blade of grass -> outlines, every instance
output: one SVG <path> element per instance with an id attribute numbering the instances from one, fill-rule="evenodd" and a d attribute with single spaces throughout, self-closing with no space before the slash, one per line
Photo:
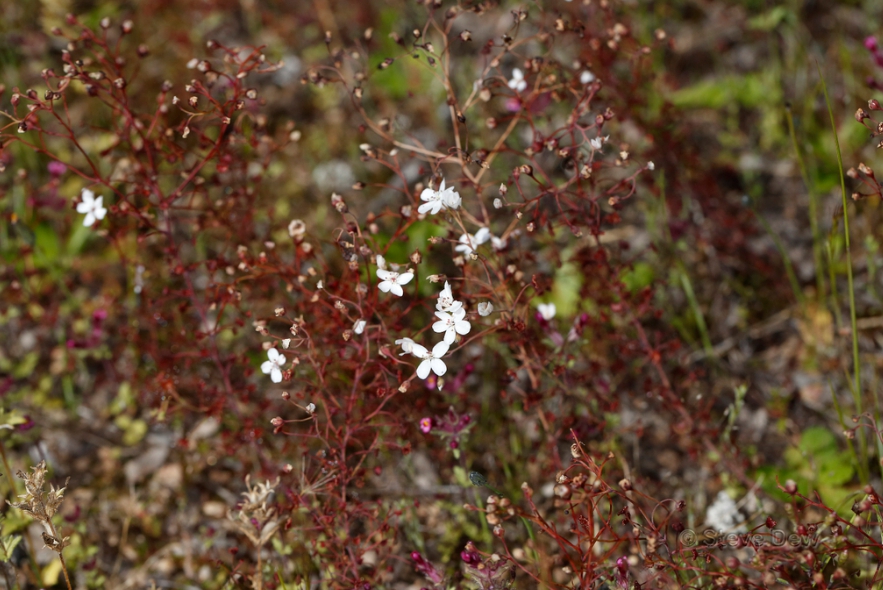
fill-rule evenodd
<path id="1" fill-rule="evenodd" d="M 849 297 L 853 361 L 853 395 L 855 406 L 855 415 L 862 414 L 862 396 L 861 377 L 855 297 L 850 241 L 848 203 L 842 155 L 833 109 L 820 65 L 816 63 L 831 124 L 833 137 L 836 150 L 841 189 L 841 198 L 843 210 L 843 228 L 844 242 L 847 270 L 848 292 Z M 862 449 L 866 451 L 866 443 L 864 430 L 859 430 L 859 439 Z"/>
<path id="2" fill-rule="evenodd" d="M 711 359 L 714 358 L 714 350 L 709 335 L 706 323 L 700 306 L 694 292 L 690 278 L 683 264 L 679 262 L 677 268 L 681 285 L 689 303 L 694 319 L 699 330 L 703 348 L 707 358 Z"/>

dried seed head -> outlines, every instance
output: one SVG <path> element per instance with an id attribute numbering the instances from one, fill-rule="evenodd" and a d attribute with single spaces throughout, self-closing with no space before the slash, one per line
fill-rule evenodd
<path id="1" fill-rule="evenodd" d="M 17 508 L 30 515 L 37 520 L 48 524 L 50 520 L 56 513 L 63 499 L 67 483 L 60 489 L 51 484 L 48 491 L 44 490 L 45 478 L 47 470 L 45 460 L 32 467 L 32 473 L 17 472 L 17 476 L 24 481 L 26 494 L 17 496 L 23 500 L 17 503 L 7 502 L 12 506 Z"/>

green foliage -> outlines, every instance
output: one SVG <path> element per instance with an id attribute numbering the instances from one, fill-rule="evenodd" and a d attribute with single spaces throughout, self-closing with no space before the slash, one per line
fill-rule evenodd
<path id="1" fill-rule="evenodd" d="M 763 480 L 763 490 L 783 501 L 788 501 L 791 497 L 778 489 L 778 485 L 783 485 L 789 478 L 797 483 L 799 493 L 810 496 L 816 489 L 820 494 L 827 505 L 835 508 L 842 514 L 848 514 L 847 499 L 856 493 L 848 484 L 853 480 L 855 473 L 851 453 L 840 450 L 836 436 L 829 428 L 815 425 L 804 430 L 797 445 L 787 448 L 783 454 L 785 465 L 781 467 L 771 465 L 762 467 L 756 471 L 755 477 Z"/>
<path id="2" fill-rule="evenodd" d="M 639 261 L 633 265 L 631 269 L 627 270 L 622 276 L 622 280 L 628 289 L 633 293 L 641 290 L 651 285 L 656 277 L 656 273 L 653 266 L 647 262 Z"/>
<path id="3" fill-rule="evenodd" d="M 754 108 L 764 106 L 777 105 L 781 103 L 781 93 L 768 71 L 741 75 L 730 74 L 713 80 L 703 80 L 693 85 L 673 92 L 669 98 L 676 107 L 687 109 L 707 108 L 716 109 L 737 105 L 748 108 Z"/>

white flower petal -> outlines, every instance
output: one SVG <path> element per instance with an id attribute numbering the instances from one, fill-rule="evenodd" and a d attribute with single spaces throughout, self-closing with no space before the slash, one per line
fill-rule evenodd
<path id="1" fill-rule="evenodd" d="M 392 287 L 394 283 L 387 281 L 382 281 L 382 282 L 378 284 L 378 289 L 385 293 L 389 292 Z"/>
<path id="2" fill-rule="evenodd" d="M 395 341 L 395 344 L 401 346 L 403 351 L 399 356 L 411 353 L 415 344 L 413 340 L 409 338 L 403 338 Z"/>
<path id="3" fill-rule="evenodd" d="M 89 212 L 84 219 L 83 224 L 84 226 L 89 227 L 94 224 L 96 220 L 94 216 L 91 212 Z"/>
<path id="4" fill-rule="evenodd" d="M 405 273 L 401 274 L 397 277 L 396 282 L 399 285 L 404 285 L 410 282 L 414 277 L 414 273 L 409 271 Z"/>
<path id="5" fill-rule="evenodd" d="M 448 351 L 450 347 L 449 343 L 443 342 L 439 342 L 433 347 L 432 354 L 433 357 L 438 358 L 444 356 Z"/>
<path id="6" fill-rule="evenodd" d="M 416 372 L 417 376 L 421 379 L 426 379 L 429 375 L 431 368 L 431 360 L 427 359 L 422 361 L 418 367 Z"/>
<path id="7" fill-rule="evenodd" d="M 547 321 L 548 321 L 554 318 L 556 314 L 556 307 L 554 303 L 540 303 L 537 308 L 541 316 Z"/>
<path id="8" fill-rule="evenodd" d="M 274 367 L 270 375 L 271 377 L 271 381 L 274 383 L 280 383 L 282 380 L 282 373 L 281 371 L 278 367 Z"/>
<path id="9" fill-rule="evenodd" d="M 429 360 L 432 371 L 439 377 L 443 376 L 446 372 L 447 368 L 443 360 L 436 358 Z"/>
<path id="10" fill-rule="evenodd" d="M 395 283 L 391 283 L 389 287 L 389 292 L 400 297 L 403 296 L 403 290 L 401 286 L 399 284 Z"/>
<path id="11" fill-rule="evenodd" d="M 471 324 L 467 321 L 463 320 L 455 323 L 454 327 L 456 332 L 461 335 L 465 335 L 469 333 L 471 329 Z"/>
<path id="12" fill-rule="evenodd" d="M 92 208 L 92 204 L 84 201 L 79 203 L 78 203 L 76 207 L 76 211 L 81 214 L 85 214 L 89 212 Z"/>
<path id="13" fill-rule="evenodd" d="M 261 369 L 264 374 L 268 374 L 273 370 L 276 368 L 275 364 L 270 361 L 266 361 L 261 364 Z"/>

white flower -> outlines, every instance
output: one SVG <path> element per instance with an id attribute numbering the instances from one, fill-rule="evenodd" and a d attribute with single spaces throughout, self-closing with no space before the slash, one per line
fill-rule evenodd
<path id="1" fill-rule="evenodd" d="M 316 405 L 315 404 L 311 402 L 304 408 L 307 413 L 311 415 L 315 413 L 316 409 Z"/>
<path id="2" fill-rule="evenodd" d="M 418 213 L 423 214 L 430 213 L 434 215 L 443 209 L 456 209 L 460 207 L 462 200 L 458 193 L 451 187 L 445 187 L 445 180 L 443 179 L 438 190 L 427 188 L 421 192 L 420 199 L 425 202 L 418 207 Z"/>
<path id="3" fill-rule="evenodd" d="M 412 344 L 411 351 L 415 357 L 423 359 L 416 371 L 417 376 L 421 379 L 426 379 L 429 375 L 431 371 L 440 377 L 444 375 L 447 369 L 445 364 L 441 357 L 445 355 L 449 349 L 449 343 L 442 341 L 435 345 L 430 353 L 424 346 L 417 344 Z"/>
<path id="4" fill-rule="evenodd" d="M 527 87 L 527 83 L 523 76 L 523 72 L 518 68 L 513 68 L 512 73 L 512 77 L 509 81 L 508 84 L 509 87 L 519 93 L 524 91 Z"/>
<path id="5" fill-rule="evenodd" d="M 294 219 L 289 223 L 288 228 L 288 232 L 291 238 L 299 239 L 302 238 L 305 233 L 306 227 L 305 223 L 299 219 Z"/>
<path id="6" fill-rule="evenodd" d="M 358 319 L 354 325 L 353 330 L 356 334 L 360 335 L 363 333 L 367 323 L 364 319 Z"/>
<path id="7" fill-rule="evenodd" d="M 554 303 L 540 303 L 537 308 L 541 316 L 544 320 L 548 321 L 554 318 L 556 314 L 556 307 Z"/>
<path id="8" fill-rule="evenodd" d="M 466 314 L 465 309 L 461 308 L 452 313 L 441 311 L 434 312 L 440 321 L 435 322 L 432 327 L 435 332 L 440 333 L 444 332 L 444 342 L 450 344 L 454 342 L 456 338 L 456 334 L 465 335 L 471 330 L 471 324 L 464 319 Z"/>
<path id="9" fill-rule="evenodd" d="M 386 262 L 384 257 L 382 256 L 383 255 L 377 254 L 375 258 L 376 258 L 376 264 L 379 269 L 383 270 L 387 270 Z"/>
<path id="10" fill-rule="evenodd" d="M 462 302 L 454 300 L 453 297 L 451 288 L 447 280 L 445 283 L 445 287 L 439 295 L 437 306 L 437 310 L 440 311 L 452 313 L 463 307 Z"/>
<path id="11" fill-rule="evenodd" d="M 287 338 L 282 340 L 282 345 L 284 349 L 288 349 L 290 344 L 291 339 L 289 338 Z"/>
<path id="12" fill-rule="evenodd" d="M 453 187 L 449 187 L 441 192 L 443 204 L 449 209 L 458 209 L 462 203 L 462 200 L 458 192 L 453 189 Z"/>
<path id="13" fill-rule="evenodd" d="M 409 271 L 401 274 L 396 272 L 379 269 L 376 272 L 378 278 L 382 280 L 377 287 L 383 292 L 390 292 L 400 297 L 404 294 L 401 285 L 406 284 L 412 280 L 414 276 L 413 272 Z"/>
<path id="14" fill-rule="evenodd" d="M 708 507 L 705 518 L 706 525 L 715 530 L 722 533 L 727 532 L 742 532 L 745 530 L 741 523 L 743 519 L 734 500 L 724 491 L 720 491 L 717 496 L 714 503 Z"/>
<path id="15" fill-rule="evenodd" d="M 590 140 L 591 147 L 596 150 L 601 150 L 603 143 L 606 143 L 609 138 L 609 135 L 603 137 L 599 136 L 594 139 Z"/>
<path id="16" fill-rule="evenodd" d="M 485 317 L 489 315 L 494 311 L 494 305 L 490 302 L 482 302 L 478 304 L 477 309 L 480 316 Z"/>
<path id="17" fill-rule="evenodd" d="M 270 348 L 267 352 L 268 358 L 269 360 L 261 364 L 261 369 L 264 374 L 269 374 L 273 383 L 280 383 L 282 380 L 282 374 L 281 367 L 285 365 L 286 360 L 284 356 L 278 352 L 276 348 Z"/>
<path id="18" fill-rule="evenodd" d="M 580 82 L 585 85 L 586 85 L 592 82 L 596 79 L 595 75 L 589 70 L 584 70 L 580 75 Z"/>
<path id="19" fill-rule="evenodd" d="M 399 356 L 412 353 L 412 350 L 415 343 L 412 339 L 406 337 L 395 341 L 395 345 L 400 345 L 403 351 Z"/>
<path id="20" fill-rule="evenodd" d="M 96 220 L 102 220 L 108 211 L 102 205 L 103 198 L 101 195 L 96 199 L 92 191 L 84 188 L 81 193 L 81 202 L 77 205 L 76 209 L 78 213 L 85 214 L 83 225 L 87 227 L 92 226 Z"/>
<path id="21" fill-rule="evenodd" d="M 474 235 L 464 234 L 459 238 L 459 245 L 455 246 L 455 251 L 460 252 L 467 256 L 473 253 L 474 249 L 488 241 L 491 237 L 489 229 L 485 227 L 481 227 Z"/>

